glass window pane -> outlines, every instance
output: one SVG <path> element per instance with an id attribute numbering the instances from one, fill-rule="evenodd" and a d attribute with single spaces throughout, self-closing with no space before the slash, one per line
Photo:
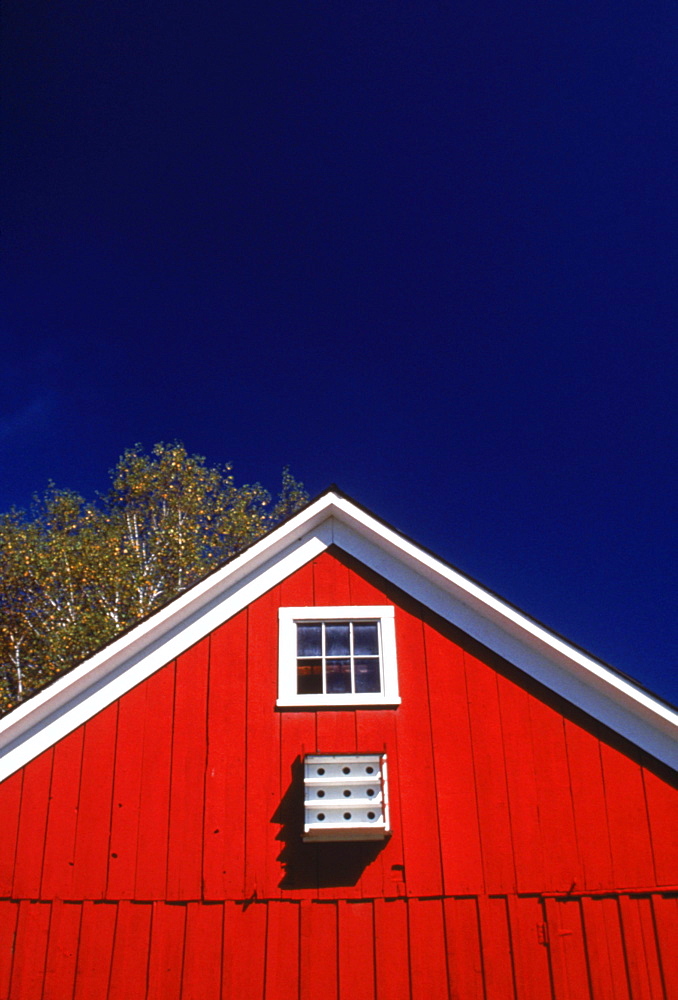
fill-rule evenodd
<path id="1" fill-rule="evenodd" d="M 325 627 L 326 631 L 325 639 L 326 643 L 326 655 L 330 656 L 347 655 L 350 653 L 350 627 L 348 623 L 333 624 L 328 622 Z"/>
<path id="2" fill-rule="evenodd" d="M 381 691 L 379 657 L 359 659 L 357 657 L 354 664 L 355 670 L 355 687 L 356 693 L 371 693 Z"/>
<path id="3" fill-rule="evenodd" d="M 367 655 L 375 655 L 379 653 L 378 642 L 378 625 L 375 621 L 366 623 L 356 622 L 353 627 L 354 631 L 354 653 L 356 656 Z"/>
<path id="4" fill-rule="evenodd" d="M 322 624 L 297 624 L 297 656 L 320 656 L 322 653 Z"/>
<path id="5" fill-rule="evenodd" d="M 322 659 L 303 659 L 297 661 L 297 690 L 298 694 L 322 694 L 323 690 L 322 675 Z"/>
<path id="6" fill-rule="evenodd" d="M 326 662 L 326 689 L 327 693 L 351 693 L 351 677 L 350 660 L 346 658 L 344 659 L 328 659 Z"/>

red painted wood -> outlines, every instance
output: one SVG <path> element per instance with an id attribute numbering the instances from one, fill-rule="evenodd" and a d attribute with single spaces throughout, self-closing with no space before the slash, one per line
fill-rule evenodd
<path id="1" fill-rule="evenodd" d="M 0 814 L 3 823 L 2 834 L 0 838 L 0 897 L 11 895 L 14 876 L 14 870 L 20 811 L 23 774 L 23 768 L 0 783 Z"/>
<path id="2" fill-rule="evenodd" d="M 281 871 L 278 860 L 279 842 L 276 838 L 279 828 L 273 819 L 280 805 L 280 716 L 274 708 L 277 691 L 277 651 L 279 592 L 277 588 L 264 595 L 248 609 L 247 745 L 246 779 L 245 898 L 263 898 L 280 896 Z"/>
<path id="3" fill-rule="evenodd" d="M 510 934 L 506 899 L 502 897 L 481 897 L 478 901 L 486 997 L 504 1000 L 514 1000 L 515 995 Z"/>
<path id="4" fill-rule="evenodd" d="M 548 898 L 544 901 L 547 922 L 554 1000 L 590 1000 L 591 996 L 580 899 Z"/>
<path id="5" fill-rule="evenodd" d="M 279 868 L 281 893 L 284 898 L 315 898 L 318 893 L 318 845 L 304 844 L 301 839 L 303 824 L 303 758 L 306 753 L 314 753 L 316 749 L 316 713 L 302 712 L 285 712 L 281 714 L 280 802 L 275 829 L 278 849 L 277 861 Z"/>
<path id="6" fill-rule="evenodd" d="M 268 904 L 264 903 L 248 903 L 243 904 L 226 903 L 224 914 L 224 940 L 222 997 L 226 1000 L 243 997 L 258 1000 L 263 997 L 266 959 L 266 933 Z"/>
<path id="7" fill-rule="evenodd" d="M 600 749 L 600 744 L 597 738 L 569 720 L 565 720 L 565 732 L 578 852 L 583 866 L 583 883 L 577 886 L 577 890 L 611 888 L 614 884 L 610 843 Z"/>
<path id="8" fill-rule="evenodd" d="M 42 997 L 51 906 L 48 902 L 22 900 L 20 904 L 14 946 L 14 959 L 8 1000 L 38 1000 Z"/>
<path id="9" fill-rule="evenodd" d="M 374 1000 L 375 996 L 374 914 L 372 901 L 341 900 L 338 906 L 339 1000 Z"/>
<path id="10" fill-rule="evenodd" d="M 245 849 L 244 843 L 246 735 L 246 688 L 247 612 L 242 612 L 214 632 L 211 636 L 207 728 L 207 765 L 206 769 L 203 874 L 205 899 L 233 898 L 242 895 Z"/>
<path id="11" fill-rule="evenodd" d="M 538 892 L 544 885 L 544 858 L 540 822 L 540 806 L 535 773 L 535 763 L 530 729 L 529 706 L 530 696 L 516 684 L 498 674 L 496 680 L 499 699 L 501 722 L 501 736 L 505 766 L 512 840 L 517 889 L 521 892 Z"/>
<path id="12" fill-rule="evenodd" d="M 446 946 L 443 919 L 443 905 L 441 899 L 423 900 L 411 898 L 408 902 L 411 981 L 411 1000 L 448 1000 L 448 989 L 446 959 Z"/>
<path id="13" fill-rule="evenodd" d="M 583 897 L 582 904 L 590 980 L 594 1000 L 628 1000 L 630 994 L 619 918 L 618 899 L 609 897 Z"/>
<path id="14" fill-rule="evenodd" d="M 272 902 L 267 907 L 268 913 L 265 980 L 265 1000 L 298 1000 L 299 992 L 300 903 Z"/>
<path id="15" fill-rule="evenodd" d="M 85 726 L 75 847 L 75 858 L 72 889 L 74 899 L 94 899 L 104 897 L 106 889 L 108 855 L 111 815 L 111 807 L 118 705 L 114 703 L 87 722 Z"/>
<path id="16" fill-rule="evenodd" d="M 324 552 L 313 561 L 314 604 L 318 606 L 345 606 L 351 604 L 350 573 L 348 567 L 331 552 Z"/>
<path id="17" fill-rule="evenodd" d="M 646 767 L 642 771 L 651 834 L 652 848 L 656 877 L 656 885 L 678 886 L 678 810 L 678 790 L 659 778 Z"/>
<path id="18" fill-rule="evenodd" d="M 439 826 L 445 892 L 449 894 L 467 892 L 481 893 L 484 887 L 473 757 L 466 691 L 466 681 L 463 650 L 428 624 L 424 631 L 429 684 L 431 693 L 430 706 Z"/>
<path id="19" fill-rule="evenodd" d="M 337 915 L 337 903 L 328 902 L 304 901 L 301 905 L 301 967 L 300 1000 L 338 1000 Z"/>
<path id="20" fill-rule="evenodd" d="M 139 811 L 137 854 L 135 880 L 135 898 L 142 900 L 164 899 L 166 895 L 170 785 L 172 754 L 172 736 L 174 705 L 175 664 L 172 662 L 151 676 L 143 685 L 146 695 L 145 720 L 143 735 L 143 751 L 141 763 L 141 785 Z"/>
<path id="21" fill-rule="evenodd" d="M 149 951 L 148 982 L 147 1000 L 180 1000 L 183 969 L 187 903 L 170 904 L 163 902 L 152 903 L 151 941 Z"/>
<path id="22" fill-rule="evenodd" d="M 151 904 L 123 900 L 119 903 L 116 925 L 109 985 L 108 1000 L 143 1000 L 146 994 L 151 924 Z"/>
<path id="23" fill-rule="evenodd" d="M 532 739 L 536 785 L 539 807 L 539 818 L 543 850 L 544 880 L 539 888 L 563 891 L 568 891 L 583 883 L 583 869 L 578 855 L 563 717 L 531 695 L 529 702 L 529 714 Z"/>
<path id="24" fill-rule="evenodd" d="M 202 858 L 207 710 L 207 680 L 209 644 L 207 640 L 202 640 L 178 658 L 176 664 L 175 691 L 167 871 L 167 898 L 188 900 L 202 898 Z"/>
<path id="25" fill-rule="evenodd" d="M 78 804 L 84 733 L 82 726 L 66 736 L 54 746 L 54 752 L 41 887 L 42 898 L 72 899 L 72 886 L 75 857 L 75 844 L 78 815 Z"/>
<path id="26" fill-rule="evenodd" d="M 627 887 L 648 887 L 654 885 L 655 877 L 644 789 L 640 767 L 616 750 L 601 742 L 601 752 L 615 886 L 619 889 Z"/>
<path id="27" fill-rule="evenodd" d="M 357 887 L 364 898 L 374 898 L 406 894 L 403 878 L 404 866 L 404 852 L 402 836 L 401 799 L 399 787 L 396 716 L 398 710 L 388 709 L 381 711 L 356 712 L 356 745 L 359 752 L 386 752 L 390 819 L 392 835 L 380 843 L 377 855 L 363 872 Z"/>
<path id="28" fill-rule="evenodd" d="M 18 830 L 13 887 L 12 895 L 16 898 L 38 899 L 40 895 L 40 883 L 45 844 L 45 836 L 52 768 L 53 750 L 49 749 L 28 764 L 24 769 L 20 818 Z"/>
<path id="29" fill-rule="evenodd" d="M 119 702 L 114 774 L 110 840 L 108 864 L 107 899 L 134 899 L 137 845 L 146 709 L 146 689 L 142 684 L 133 689 Z"/>
<path id="30" fill-rule="evenodd" d="M 409 896 L 439 895 L 443 892 L 437 801 L 428 699 L 428 687 L 422 622 L 408 612 L 396 607 L 396 636 L 399 660 L 402 664 L 417 664 L 417 669 L 401 669 L 399 679 L 402 702 L 397 713 L 398 764 L 406 890 Z"/>
<path id="31" fill-rule="evenodd" d="M 512 896 L 508 898 L 508 906 L 516 993 L 519 1000 L 543 1000 L 550 997 L 551 987 L 545 914 L 541 900 L 535 897 Z"/>
<path id="32" fill-rule="evenodd" d="M 75 1000 L 92 1000 L 92 998 L 106 997 L 108 988 L 118 905 L 107 901 L 87 901 L 82 904 L 82 917 L 74 996 Z"/>
<path id="33" fill-rule="evenodd" d="M 484 877 L 486 892 L 505 892 L 514 890 L 515 878 L 507 784 L 503 761 L 503 743 L 496 675 L 488 666 L 465 652 L 468 700 L 473 752 Z"/>
<path id="34" fill-rule="evenodd" d="M 445 928 L 451 1000 L 484 1000 L 483 965 L 480 941 L 480 932 L 476 898 L 446 898 L 444 904 Z"/>
<path id="35" fill-rule="evenodd" d="M 223 941 L 224 909 L 223 904 L 190 902 L 188 906 L 187 913 L 183 976 L 182 1000 L 220 1000 L 222 973 L 221 964 Z"/>
<path id="36" fill-rule="evenodd" d="M 375 965 L 376 991 L 377 1000 L 402 1000 L 410 995 L 409 955 L 409 941 L 407 901 L 403 899 L 374 899 Z"/>
<path id="37" fill-rule="evenodd" d="M 650 897 L 633 897 L 622 895 L 620 899 L 620 906 L 623 940 L 632 1000 L 654 1000 L 663 996 L 661 974 Z"/>
<path id="38" fill-rule="evenodd" d="M 51 905 L 52 910 L 49 931 L 49 935 L 44 984 L 44 997 L 62 1000 L 71 1000 L 74 990 L 80 931 L 82 904 L 62 901 L 57 899 Z"/>
<path id="39" fill-rule="evenodd" d="M 19 902 L 0 899 L 0 997 L 7 997 L 9 990 L 14 954 L 14 946 L 19 910 Z"/>
<path id="40" fill-rule="evenodd" d="M 666 1000 L 671 1000 L 678 996 L 678 962 L 675 958 L 678 954 L 678 898 L 675 894 L 667 895 L 652 895 L 652 906 L 660 955 L 661 969 Z"/>

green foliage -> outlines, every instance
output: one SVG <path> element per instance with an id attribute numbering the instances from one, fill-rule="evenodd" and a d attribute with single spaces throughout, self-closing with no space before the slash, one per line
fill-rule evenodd
<path id="1" fill-rule="evenodd" d="M 260 484 L 236 486 L 230 466 L 208 467 L 202 457 L 188 454 L 182 444 L 160 444 L 147 455 L 139 445 L 126 451 L 111 472 L 111 489 L 94 504 L 71 491 L 50 486 L 29 512 L 14 510 L 0 516 L 0 715 L 7 712 L 64 671 L 167 602 L 300 508 L 309 499 L 302 485 L 285 469 L 276 503 Z"/>

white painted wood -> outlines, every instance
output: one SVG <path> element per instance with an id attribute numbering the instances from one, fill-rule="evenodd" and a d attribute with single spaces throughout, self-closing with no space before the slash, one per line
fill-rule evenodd
<path id="1" fill-rule="evenodd" d="M 669 766 L 678 770 L 678 713 L 611 668 L 590 657 L 422 549 L 336 492 L 328 492 L 265 538 L 21 706 L 0 721 L 0 781 L 164 665 L 333 543 L 520 669 Z"/>

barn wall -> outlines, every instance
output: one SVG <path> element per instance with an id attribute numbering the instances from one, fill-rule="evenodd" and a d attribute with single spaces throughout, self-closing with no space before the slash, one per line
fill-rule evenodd
<path id="1" fill-rule="evenodd" d="M 607 733 L 338 553 L 326 552 L 0 785 L 0 999 L 113 997 L 252 998 L 419 998 L 662 998 L 678 995 L 675 978 L 678 794 L 658 766 Z M 396 710 L 276 710 L 278 606 L 395 603 L 401 704 Z M 300 757 L 309 752 L 364 752 L 384 749 L 388 752 L 393 836 L 385 843 L 301 844 Z"/>
<path id="2" fill-rule="evenodd" d="M 397 601 L 396 622 L 402 704 L 397 710 L 277 711 L 277 609 L 279 605 L 384 603 L 400 597 L 334 555 L 323 555 L 0 785 L 0 806 L 4 828 L 0 850 L 0 897 L 25 898 L 174 900 L 266 898 L 344 898 L 645 889 L 678 885 L 674 831 L 678 826 L 678 794 L 651 770 L 538 698 L 517 681 L 424 619 L 407 599 Z M 394 836 L 385 844 L 301 845 L 298 764 L 303 753 L 382 750 L 388 751 Z"/>

